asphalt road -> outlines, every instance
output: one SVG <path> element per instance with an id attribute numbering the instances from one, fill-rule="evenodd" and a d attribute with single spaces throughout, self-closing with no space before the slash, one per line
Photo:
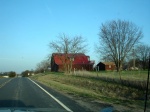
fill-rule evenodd
<path id="1" fill-rule="evenodd" d="M 44 109 L 56 111 L 56 112 L 61 111 L 80 112 L 85 112 L 89 111 L 87 110 L 76 103 L 76 102 L 69 98 L 50 88 L 43 85 L 38 82 L 35 82 L 28 78 L 4 78 L 0 79 L 0 109 L 3 108 L 25 108 L 40 109 Z"/>

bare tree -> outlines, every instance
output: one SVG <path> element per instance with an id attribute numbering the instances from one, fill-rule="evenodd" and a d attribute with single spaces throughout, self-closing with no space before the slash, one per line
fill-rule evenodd
<path id="1" fill-rule="evenodd" d="M 82 36 L 76 36 L 72 38 L 71 38 L 68 36 L 64 34 L 62 34 L 58 36 L 58 39 L 49 43 L 49 47 L 52 49 L 53 49 L 54 52 L 63 53 L 85 53 L 87 51 L 86 46 L 87 46 L 86 41 Z"/>
<path id="2" fill-rule="evenodd" d="M 53 49 L 53 52 L 57 53 L 61 53 L 65 54 L 65 58 L 61 56 L 60 55 L 60 60 L 61 60 L 64 67 L 65 71 L 71 71 L 72 67 L 72 63 L 73 59 L 70 59 L 70 61 L 68 64 L 66 61 L 68 57 L 68 54 L 71 53 L 73 54 L 78 53 L 84 53 L 87 51 L 86 46 L 87 48 L 86 40 L 81 36 L 76 36 L 71 38 L 68 36 L 64 34 L 62 34 L 58 36 L 58 40 L 50 42 L 49 45 L 50 49 Z M 69 70 L 68 67 L 68 66 L 70 66 Z M 74 57 L 69 57 L 72 58 Z"/>
<path id="3" fill-rule="evenodd" d="M 84 40 L 82 36 L 74 36 L 76 37 L 72 38 L 71 43 L 70 49 L 71 47 L 70 52 L 71 53 L 80 53 L 78 52 L 83 53 L 84 53 L 88 50 L 86 48 L 87 46 L 85 38 Z"/>
<path id="4" fill-rule="evenodd" d="M 102 60 L 105 62 L 113 61 L 112 57 L 109 55 L 103 55 Z"/>
<path id="5" fill-rule="evenodd" d="M 142 67 L 143 70 L 144 68 L 144 71 L 147 67 L 148 69 L 148 60 L 150 51 L 150 47 L 148 45 L 142 44 L 138 46 L 137 46 L 135 50 L 137 58 L 138 58 Z"/>
<path id="6" fill-rule="evenodd" d="M 48 68 L 50 65 L 49 61 L 48 60 L 45 60 L 41 61 L 41 62 L 37 64 L 36 71 L 37 72 L 43 72 L 48 69 Z"/>
<path id="7" fill-rule="evenodd" d="M 103 56 L 109 56 L 109 59 L 111 56 L 111 59 L 115 62 L 117 70 L 118 71 L 122 70 L 121 69 L 122 64 L 125 58 L 131 50 L 132 48 L 142 37 L 143 36 L 142 33 L 141 29 L 139 28 L 134 24 L 132 22 L 119 20 L 111 20 L 113 21 L 105 22 L 107 23 L 101 25 L 100 29 L 99 38 L 99 44 L 97 48 Z M 120 77 L 121 79 L 121 76 Z"/>

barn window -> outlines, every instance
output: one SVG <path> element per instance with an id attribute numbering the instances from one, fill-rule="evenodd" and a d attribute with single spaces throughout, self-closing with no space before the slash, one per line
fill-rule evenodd
<path id="1" fill-rule="evenodd" d="M 90 61 L 90 57 L 88 55 L 88 61 Z"/>
<path id="2" fill-rule="evenodd" d="M 111 65 L 109 65 L 109 68 L 111 68 Z"/>
<path id="3" fill-rule="evenodd" d="M 74 61 L 74 58 L 72 57 L 71 56 L 70 61 Z"/>

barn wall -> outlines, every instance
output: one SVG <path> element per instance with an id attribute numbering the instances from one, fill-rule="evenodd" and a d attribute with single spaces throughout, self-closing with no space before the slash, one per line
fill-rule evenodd
<path id="1" fill-rule="evenodd" d="M 89 71 L 93 70 L 93 65 L 89 64 L 90 65 L 78 64 L 73 64 L 72 67 L 72 71 L 74 71 L 74 69 L 77 70 L 85 70 Z M 63 65 L 59 65 L 59 70 L 57 71 L 65 71 Z M 67 64 L 67 66 L 68 66 L 68 65 Z"/>
<path id="2" fill-rule="evenodd" d="M 115 66 L 113 65 L 105 65 L 105 70 L 110 71 L 115 70 Z"/>
<path id="3" fill-rule="evenodd" d="M 89 64 L 74 64 L 72 67 L 73 71 L 75 67 L 76 70 L 85 70 L 89 71 L 93 70 L 93 65 Z"/>
<path id="4" fill-rule="evenodd" d="M 78 55 L 73 54 L 69 54 L 66 56 L 68 56 L 67 58 L 65 56 L 67 55 L 62 54 L 53 54 L 51 58 L 51 71 L 65 71 L 64 64 L 62 63 L 62 59 L 65 59 L 66 58 L 65 62 L 66 62 L 67 66 L 66 70 L 67 69 L 69 65 L 69 69 L 71 65 L 70 66 L 71 62 L 70 60 L 71 58 L 69 57 L 73 56 L 74 57 L 74 61 L 72 63 L 72 70 L 73 72 L 74 68 L 77 70 L 86 70 L 90 71 L 88 70 L 93 70 L 93 64 L 95 63 L 92 63 L 88 60 L 89 58 L 90 57 L 83 54 L 76 54 Z"/>
<path id="5" fill-rule="evenodd" d="M 97 64 L 97 70 L 99 67 L 99 71 L 100 70 L 112 71 L 116 69 L 115 65 L 113 64 L 105 64 L 101 62 Z"/>
<path id="6" fill-rule="evenodd" d="M 104 64 L 100 62 L 97 66 L 99 70 L 105 70 L 105 65 Z"/>

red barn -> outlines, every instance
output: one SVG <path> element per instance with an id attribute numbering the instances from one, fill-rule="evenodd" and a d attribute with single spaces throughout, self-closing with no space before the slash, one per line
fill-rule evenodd
<path id="1" fill-rule="evenodd" d="M 51 59 L 51 71 L 65 71 L 65 69 L 70 69 L 71 71 L 76 70 L 89 70 L 87 71 L 93 70 L 94 61 L 90 61 L 90 57 L 85 55 L 86 54 L 80 53 L 71 54 L 59 53 L 53 53 Z"/>
<path id="2" fill-rule="evenodd" d="M 99 62 L 96 67 L 97 67 L 97 70 L 101 70 L 112 71 L 116 69 L 115 63 L 113 62 Z"/>

